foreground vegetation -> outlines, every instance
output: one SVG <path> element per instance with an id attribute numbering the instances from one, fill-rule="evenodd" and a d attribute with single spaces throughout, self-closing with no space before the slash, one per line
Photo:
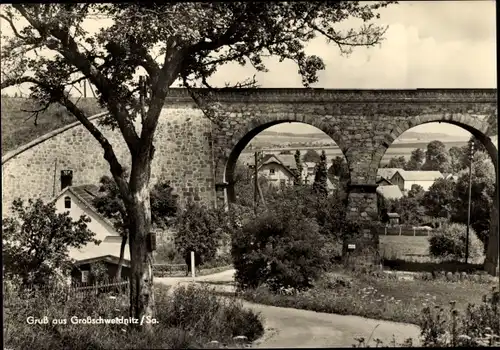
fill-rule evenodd
<path id="1" fill-rule="evenodd" d="M 49 293 L 37 292 L 29 295 L 9 289 L 4 298 L 4 334 L 6 347 L 16 349 L 108 349 L 115 348 L 126 349 L 169 348 L 173 349 L 210 347 L 215 341 L 218 346 L 237 346 L 239 342 L 235 337 L 242 336 L 250 342 L 263 335 L 264 329 L 260 316 L 252 311 L 244 308 L 241 303 L 233 298 L 218 298 L 209 288 L 191 286 L 178 288 L 169 295 L 167 286 L 157 286 L 156 291 L 156 322 L 151 333 L 140 333 L 129 325 L 117 324 L 71 324 L 71 317 L 76 316 L 81 319 L 88 317 L 95 318 L 112 319 L 118 317 L 128 318 L 128 301 L 126 296 L 111 297 L 107 295 L 95 296 L 90 295 L 82 299 L 74 297 L 68 301 L 64 300 L 55 292 Z M 27 319 L 30 315 L 41 320 L 45 315 L 49 320 L 48 324 L 28 324 Z M 53 324 L 52 320 L 66 320 L 68 324 Z"/>
<path id="2" fill-rule="evenodd" d="M 313 311 L 349 315 L 355 315 L 377 319 L 417 324 L 423 307 L 427 306 L 446 305 L 453 301 L 458 309 L 464 311 L 469 303 L 480 303 L 483 294 L 495 284 L 491 280 L 450 282 L 442 280 L 415 280 L 401 281 L 394 277 L 379 273 L 370 274 L 341 272 L 343 273 L 328 273 L 315 283 L 314 287 L 305 291 L 284 288 L 274 294 L 267 286 L 262 285 L 254 289 L 248 289 L 241 292 L 241 296 L 246 300 L 257 303 L 282 307 L 291 307 Z"/>

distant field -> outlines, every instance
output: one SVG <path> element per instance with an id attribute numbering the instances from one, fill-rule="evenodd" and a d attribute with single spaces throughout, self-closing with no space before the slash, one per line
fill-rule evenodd
<path id="1" fill-rule="evenodd" d="M 57 105 L 53 105 L 46 111 L 39 114 L 36 127 L 34 124 L 34 119 L 29 117 L 33 114 L 22 110 L 34 110 L 40 108 L 34 101 L 26 98 L 19 98 L 2 96 L 1 101 L 1 149 L 2 155 L 23 145 L 53 130 L 76 121 L 75 117 L 68 113 L 64 107 Z M 103 111 L 94 98 L 82 98 L 78 101 L 78 105 L 89 115 L 94 115 Z"/>

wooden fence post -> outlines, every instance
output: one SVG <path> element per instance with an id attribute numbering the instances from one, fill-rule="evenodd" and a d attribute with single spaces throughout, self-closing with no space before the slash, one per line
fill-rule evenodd
<path id="1" fill-rule="evenodd" d="M 387 226 L 385 226 L 384 229 L 385 235 L 387 235 Z"/>
<path id="2" fill-rule="evenodd" d="M 401 236 L 401 230 L 402 232 L 401 227 L 401 226 L 399 226 L 399 236 Z"/>
<path id="3" fill-rule="evenodd" d="M 416 236 L 416 231 L 414 226 L 413 229 L 413 236 Z"/>
<path id="4" fill-rule="evenodd" d="M 195 255 L 194 251 L 191 251 L 191 264 L 192 278 L 194 284 L 195 278 Z"/>

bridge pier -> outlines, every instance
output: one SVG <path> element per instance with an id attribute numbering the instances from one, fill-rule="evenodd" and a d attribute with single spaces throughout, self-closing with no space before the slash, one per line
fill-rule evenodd
<path id="1" fill-rule="evenodd" d="M 346 219 L 351 222 L 359 224 L 362 228 L 358 234 L 347 232 L 352 235 L 343 240 L 343 254 L 345 258 L 349 254 L 354 254 L 363 252 L 364 256 L 371 256 L 375 260 L 379 255 L 379 241 L 378 232 L 373 225 L 378 221 L 377 194 L 375 189 L 379 186 L 375 184 L 351 184 L 348 189 L 348 199 L 346 215 Z M 352 248 L 353 243 L 355 247 L 353 252 L 349 252 L 349 244 Z"/>

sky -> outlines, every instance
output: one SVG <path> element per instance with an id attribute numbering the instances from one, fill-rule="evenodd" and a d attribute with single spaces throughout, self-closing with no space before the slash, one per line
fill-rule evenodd
<path id="1" fill-rule="evenodd" d="M 319 74 L 319 82 L 312 87 L 335 89 L 399 89 L 422 88 L 496 88 L 496 34 L 495 1 L 404 1 L 380 10 L 381 18 L 375 23 L 389 26 L 384 41 L 380 46 L 369 48 L 358 47 L 349 57 L 341 56 L 337 47 L 328 43 L 322 38 L 317 38 L 307 46 L 307 52 L 322 57 L 327 68 Z M 261 87 L 287 87 L 298 88 L 302 87 L 301 80 L 294 63 L 289 61 L 279 63 L 275 58 L 263 59 L 269 69 L 269 73 L 257 73 L 257 81 Z M 216 85 L 243 80 L 255 73 L 253 67 L 230 64 L 221 68 L 210 81 Z M 433 123 L 411 129 L 411 131 L 445 133 L 463 136 L 469 134 L 462 129 L 448 124 L 437 124 Z M 318 130 L 303 124 L 284 124 L 272 128 L 276 131 L 306 133 Z M 348 27 L 359 24 L 346 21 L 342 26 Z M 5 24 L 2 22 L 2 32 L 5 33 Z M 97 28 L 100 22 L 90 24 Z"/>

